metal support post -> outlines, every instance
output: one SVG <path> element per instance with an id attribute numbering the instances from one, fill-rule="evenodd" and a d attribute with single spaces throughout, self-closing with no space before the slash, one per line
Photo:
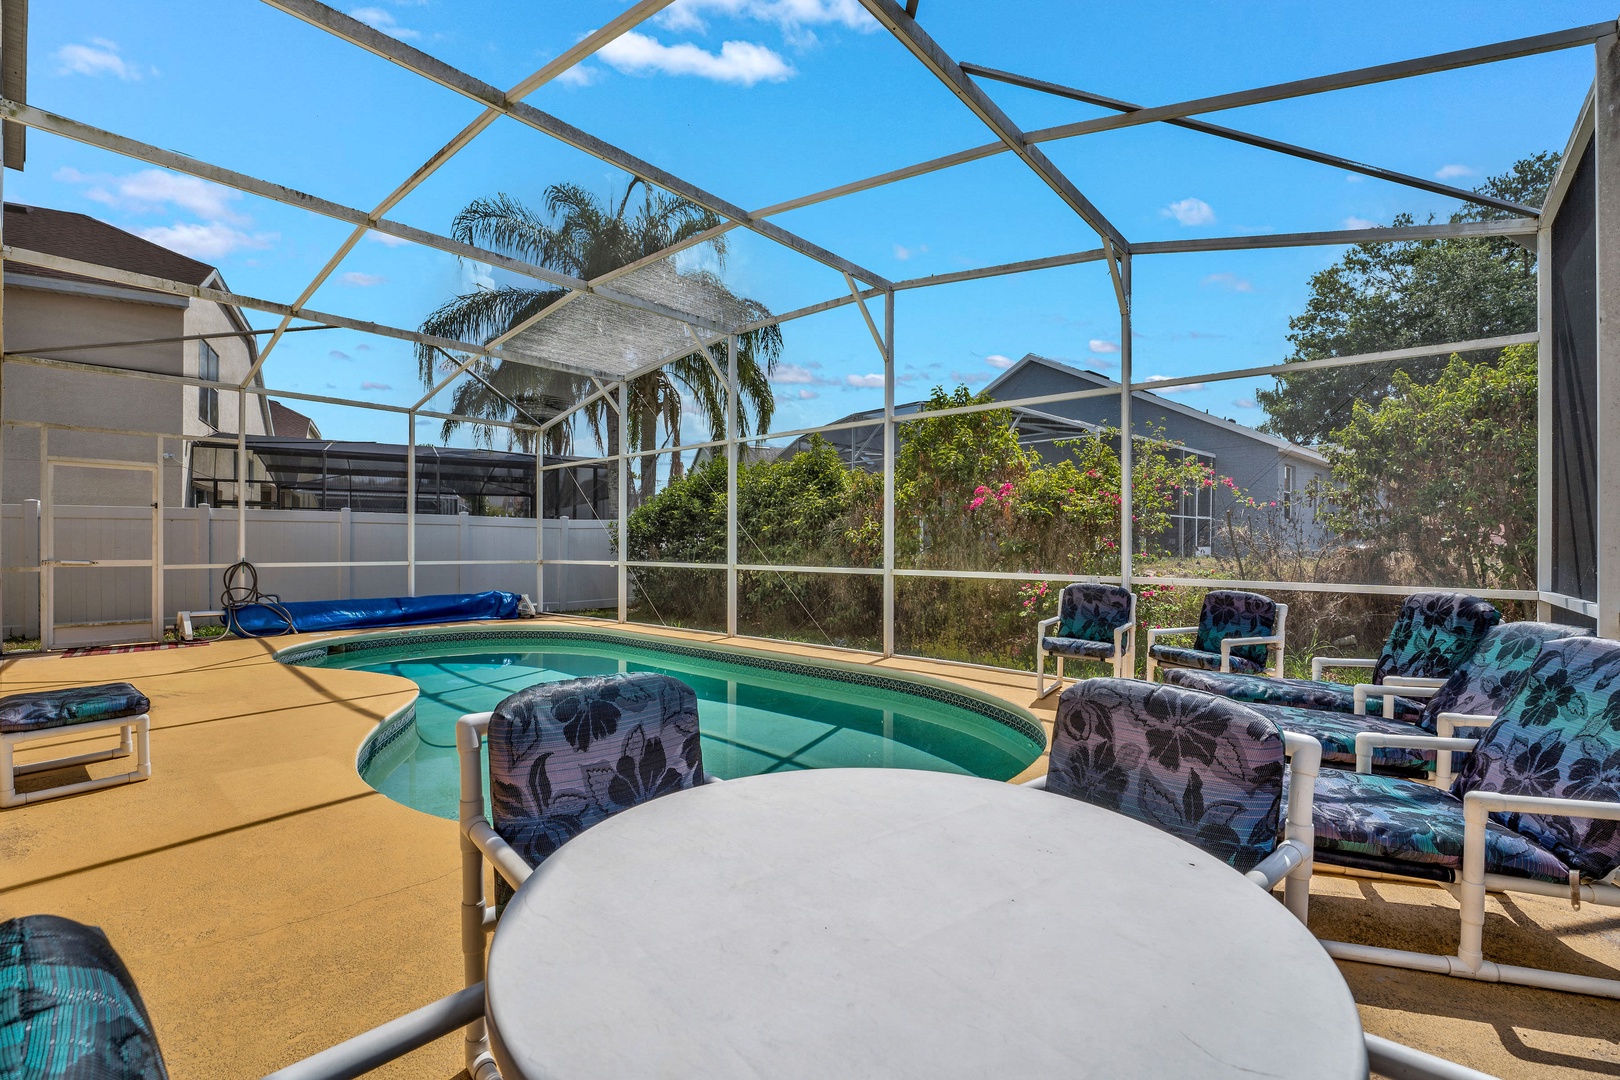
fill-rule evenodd
<path id="1" fill-rule="evenodd" d="M 245 419 L 247 394 L 245 389 L 238 389 L 238 424 L 236 456 L 237 535 L 236 539 L 237 561 L 245 561 L 247 557 L 246 515 L 248 464 L 246 445 Z"/>
<path id="2" fill-rule="evenodd" d="M 1599 637 L 1620 638 L 1620 37 L 1611 33 L 1596 42 L 1595 125 L 1590 153 L 1595 154 L 1596 198 L 1597 395 L 1596 405 L 1598 502 L 1597 511 L 1597 633 Z"/>
<path id="3" fill-rule="evenodd" d="M 1131 588 L 1134 538 L 1133 523 L 1133 468 L 1134 450 L 1132 436 L 1132 330 L 1131 307 L 1131 255 L 1122 251 L 1118 257 L 1118 280 L 1121 335 L 1120 350 L 1121 365 L 1120 438 L 1121 504 L 1120 572 L 1123 587 Z"/>
<path id="4" fill-rule="evenodd" d="M 618 488 L 618 525 L 617 536 L 618 558 L 617 574 L 618 620 L 621 624 L 627 621 L 628 605 L 628 422 L 628 395 L 627 382 L 621 381 L 618 385 L 618 455 L 617 466 Z"/>
<path id="5" fill-rule="evenodd" d="M 738 478 L 738 466 L 740 419 L 739 370 L 738 354 L 739 338 L 730 334 L 727 338 L 726 442 L 727 464 L 727 500 L 726 539 L 727 551 L 726 578 L 727 634 L 734 637 L 738 634 Z"/>
<path id="6" fill-rule="evenodd" d="M 1552 436 L 1553 388 L 1552 261 L 1552 219 L 1549 215 L 1537 233 L 1538 342 L 1537 347 L 1537 553 L 1536 589 L 1544 593 L 1553 591 L 1553 441 Z M 1536 604 L 1536 619 L 1549 622 L 1553 615 L 1553 606 L 1544 600 Z"/>
<path id="7" fill-rule="evenodd" d="M 545 610 L 544 570 L 545 560 L 544 531 L 544 462 L 545 458 L 544 447 L 545 436 L 543 431 L 536 430 L 534 434 L 535 444 L 535 484 L 533 510 L 536 522 L 536 575 L 534 600 L 536 613 L 543 614 Z M 561 476 L 559 476 L 559 493 L 561 490 Z"/>
<path id="8" fill-rule="evenodd" d="M 413 597 L 417 594 L 416 568 L 417 552 L 417 479 L 415 430 L 417 417 L 414 411 L 407 414 L 408 432 L 406 472 L 406 517 L 407 539 L 406 550 L 407 572 L 407 595 Z"/>
<path id="9" fill-rule="evenodd" d="M 894 414 L 895 383 L 894 322 L 895 293 L 891 290 L 885 293 L 884 327 L 883 482 L 883 554 L 882 615 L 883 655 L 887 657 L 895 654 L 895 479 L 897 462 Z"/>

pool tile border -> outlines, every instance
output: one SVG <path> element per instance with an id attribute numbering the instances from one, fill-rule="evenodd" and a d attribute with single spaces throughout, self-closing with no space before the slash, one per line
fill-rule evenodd
<path id="1" fill-rule="evenodd" d="M 502 640 L 559 642 L 576 641 L 599 645 L 632 645 L 655 652 L 711 660 L 717 657 L 743 666 L 804 677 L 830 679 L 844 683 L 917 696 L 982 715 L 1046 749 L 1046 735 L 1040 724 L 984 699 L 919 680 L 878 674 L 831 663 L 826 665 L 798 663 L 734 649 L 687 645 L 655 639 L 586 631 L 528 630 L 452 631 L 365 637 L 331 642 L 278 654 L 275 659 L 287 665 L 320 665 L 331 656 L 457 642 L 489 642 Z M 362 769 L 389 743 L 414 722 L 414 707 L 408 722 L 396 730 L 375 732 L 376 750 L 364 757 Z"/>

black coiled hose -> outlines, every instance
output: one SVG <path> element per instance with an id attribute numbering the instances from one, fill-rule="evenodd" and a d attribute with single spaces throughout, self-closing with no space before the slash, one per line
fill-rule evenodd
<path id="1" fill-rule="evenodd" d="M 225 624 L 228 631 L 246 637 L 277 636 L 296 632 L 293 618 L 275 594 L 264 594 L 259 590 L 257 572 L 253 564 L 244 559 L 228 567 L 223 574 L 224 589 L 220 597 L 220 607 L 225 613 Z M 240 608 L 255 605 L 266 607 L 285 620 L 285 628 L 270 634 L 254 634 L 242 628 L 236 619 L 236 611 Z M 238 577 L 246 576 L 246 584 L 238 584 Z"/>

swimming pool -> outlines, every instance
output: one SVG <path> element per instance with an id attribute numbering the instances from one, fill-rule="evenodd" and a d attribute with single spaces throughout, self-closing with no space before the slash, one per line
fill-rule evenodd
<path id="1" fill-rule="evenodd" d="M 493 709 L 506 695 L 538 682 L 625 671 L 654 671 L 680 678 L 698 693 L 704 767 L 722 779 L 797 768 L 882 767 L 925 769 L 1009 780 L 1035 761 L 1045 748 L 1044 730 L 1029 713 L 986 695 L 925 677 L 874 671 L 861 665 L 784 659 L 753 650 L 661 640 L 629 632 L 595 630 L 399 631 L 295 648 L 277 656 L 285 663 L 372 671 L 406 677 L 421 689 L 415 707 L 381 724 L 361 746 L 358 762 L 363 779 L 390 798 L 428 813 L 454 819 L 459 787 L 453 725 L 462 714 Z"/>

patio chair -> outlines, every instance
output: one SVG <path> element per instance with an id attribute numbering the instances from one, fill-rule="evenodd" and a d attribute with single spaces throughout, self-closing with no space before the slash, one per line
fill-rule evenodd
<path id="1" fill-rule="evenodd" d="M 1403 684 L 1438 687 L 1474 650 L 1487 631 L 1501 620 L 1501 614 L 1487 601 L 1463 593 L 1415 593 L 1404 602 L 1379 657 L 1373 659 L 1312 657 L 1312 679 L 1274 678 L 1182 668 L 1167 673 L 1166 682 L 1241 700 L 1347 713 L 1356 711 L 1353 686 L 1322 679 L 1327 668 L 1371 669 L 1371 684 Z M 1423 706 L 1410 698 L 1398 701 L 1392 718 L 1414 723 Z M 1382 701 L 1376 697 L 1369 700 L 1371 708 L 1381 711 Z"/>
<path id="2" fill-rule="evenodd" d="M 1492 626 L 1470 657 L 1464 661 L 1441 687 L 1407 687 L 1402 696 L 1428 700 L 1414 723 L 1367 715 L 1370 683 L 1355 686 L 1355 714 L 1249 702 L 1250 706 L 1285 729 L 1314 737 L 1322 744 L 1323 764 L 1334 768 L 1387 771 L 1416 776 L 1432 772 L 1435 785 L 1449 788 L 1452 779 L 1453 755 L 1401 746 L 1379 746 L 1358 763 L 1357 736 L 1362 733 L 1451 737 L 1463 730 L 1476 731 L 1489 727 L 1524 679 L 1546 642 L 1592 635 L 1588 629 L 1552 623 L 1520 622 Z M 1386 707 L 1397 699 L 1387 694 L 1381 700 Z"/>
<path id="3" fill-rule="evenodd" d="M 1285 904 L 1303 922 L 1307 919 L 1312 852 L 1311 807 L 1320 749 L 1313 739 L 1283 731 L 1245 705 L 1210 695 L 1132 679 L 1098 678 L 1076 683 L 1060 696 L 1047 773 L 1026 785 L 1076 798 L 1151 824 L 1219 857 L 1268 890 L 1285 879 Z M 1286 793 L 1287 819 L 1279 821 Z"/>
<path id="4" fill-rule="evenodd" d="M 1076 582 L 1065 586 L 1061 594 L 1059 616 L 1043 620 L 1036 626 L 1037 698 L 1046 697 L 1046 660 L 1049 654 L 1057 659 L 1057 677 L 1052 689 L 1060 689 L 1063 683 L 1065 658 L 1111 661 L 1114 675 L 1123 678 L 1134 673 L 1134 630 L 1136 614 L 1136 596 L 1127 588 L 1097 583 Z"/>
<path id="5" fill-rule="evenodd" d="M 0 1075 L 9 1080 L 165 1080 L 169 1076 L 147 1009 L 129 971 L 101 929 L 54 915 L 37 914 L 0 921 Z M 480 984 L 430 1004 L 269 1075 L 265 1080 L 333 1080 L 359 1076 L 459 1029 L 484 1012 L 484 987 Z"/>
<path id="6" fill-rule="evenodd" d="M 114 683 L 66 689 L 23 693 L 0 697 L 0 809 L 145 780 L 151 777 L 149 700 L 129 683 Z M 15 748 L 31 741 L 96 731 L 111 734 L 116 727 L 119 738 L 118 747 L 16 765 Z M 127 773 L 64 783 L 21 793 L 16 790 L 16 777 L 126 757 L 135 755 L 135 767 Z"/>
<path id="7" fill-rule="evenodd" d="M 1323 943 L 1335 958 L 1620 999 L 1620 981 L 1499 964 L 1484 959 L 1482 950 L 1486 891 L 1525 893 L 1620 907 L 1620 889 L 1611 881 L 1620 859 L 1620 742 L 1620 642 L 1579 637 L 1546 642 L 1528 674 L 1480 739 L 1362 733 L 1356 737 L 1359 753 L 1389 745 L 1434 751 L 1473 751 L 1449 792 L 1413 780 L 1325 769 L 1318 780 L 1314 811 L 1316 864 L 1437 884 L 1450 890 L 1460 904 L 1461 933 L 1457 956 L 1444 956 L 1338 942 Z"/>
<path id="8" fill-rule="evenodd" d="M 670 676 L 641 672 L 540 683 L 509 696 L 491 712 L 464 715 L 457 723 L 456 739 L 460 760 L 460 823 L 463 879 L 462 938 L 466 982 L 469 987 L 484 980 L 487 933 L 492 931 L 507 900 L 546 858 L 579 833 L 615 814 L 662 795 L 719 780 L 703 770 L 696 694 L 689 686 Z M 497 1077 L 481 1020 L 466 1029 L 466 1067 L 471 1080 Z M 492 816 L 485 816 L 481 750 L 487 737 Z M 483 859 L 493 865 L 496 906 L 485 905 Z"/>
<path id="9" fill-rule="evenodd" d="M 1233 590 L 1212 590 L 1205 595 L 1197 626 L 1150 628 L 1147 632 L 1148 650 L 1146 680 L 1154 681 L 1156 668 L 1191 668 L 1230 673 L 1264 674 L 1269 661 L 1272 675 L 1281 676 L 1285 638 L 1287 606 L 1260 594 Z M 1195 635 L 1192 647 L 1156 644 L 1156 638 L 1175 635 Z"/>

